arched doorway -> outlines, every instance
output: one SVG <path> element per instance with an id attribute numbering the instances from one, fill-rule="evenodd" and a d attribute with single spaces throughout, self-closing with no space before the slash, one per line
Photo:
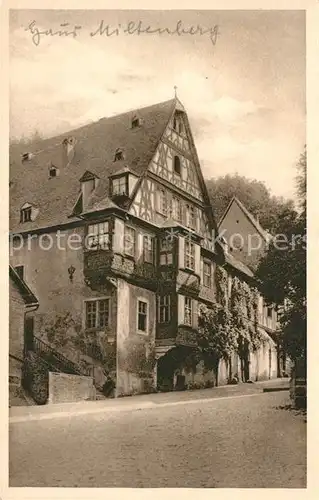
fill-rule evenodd
<path id="1" fill-rule="evenodd" d="M 157 366 L 157 390 L 164 392 L 175 390 L 183 390 L 185 381 L 185 377 L 182 372 L 185 367 L 187 357 L 196 352 L 194 348 L 183 346 L 178 346 L 171 349 L 158 359 Z"/>

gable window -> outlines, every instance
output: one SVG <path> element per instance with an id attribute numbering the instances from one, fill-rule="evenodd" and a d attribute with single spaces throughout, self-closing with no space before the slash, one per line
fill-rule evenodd
<path id="1" fill-rule="evenodd" d="M 173 121 L 173 129 L 176 130 L 177 130 L 177 121 L 176 116 L 174 116 Z"/>
<path id="2" fill-rule="evenodd" d="M 135 257 L 136 249 L 136 233 L 135 229 L 127 226 L 125 226 L 124 233 L 124 252 L 125 254 L 130 256 Z"/>
<path id="3" fill-rule="evenodd" d="M 146 333 L 147 332 L 148 312 L 148 304 L 146 301 L 142 300 L 138 300 L 138 305 L 137 316 L 138 314 L 137 321 L 138 331 Z"/>
<path id="4" fill-rule="evenodd" d="M 144 235 L 143 238 L 143 258 L 144 262 L 147 262 L 153 264 L 154 262 L 154 253 L 155 242 L 154 237 L 148 235 Z"/>
<path id="5" fill-rule="evenodd" d="M 181 202 L 180 201 L 177 197 L 173 196 L 171 205 L 172 209 L 172 216 L 173 220 L 178 221 L 176 222 L 181 222 L 182 220 Z"/>
<path id="6" fill-rule="evenodd" d="M 164 238 L 160 240 L 160 249 L 159 254 L 160 252 L 160 265 L 172 265 L 173 261 L 173 245 L 172 241 L 167 238 Z"/>
<path id="7" fill-rule="evenodd" d="M 203 283 L 205 287 L 211 288 L 211 263 L 208 261 L 204 261 L 203 264 Z"/>
<path id="8" fill-rule="evenodd" d="M 187 325 L 191 326 L 192 324 L 192 299 L 188 297 L 185 297 L 184 310 L 184 324 Z"/>
<path id="9" fill-rule="evenodd" d="M 21 208 L 20 215 L 20 222 L 24 223 L 27 222 L 31 221 L 32 212 L 32 208 L 33 207 L 29 206 L 22 209 Z"/>
<path id="10" fill-rule="evenodd" d="M 187 204 L 186 207 L 186 226 L 194 230 L 196 229 L 196 221 L 195 208 L 193 205 L 189 204 Z"/>
<path id="11" fill-rule="evenodd" d="M 170 295 L 164 295 L 159 297 L 158 302 L 158 309 L 159 323 L 169 323 L 171 318 L 171 299 Z"/>
<path id="12" fill-rule="evenodd" d="M 109 222 L 107 221 L 93 225 L 89 225 L 88 229 L 87 242 L 88 248 L 92 250 L 99 249 L 103 249 L 105 250 L 110 248 L 110 243 Z"/>
<path id="13" fill-rule="evenodd" d="M 119 147 L 115 152 L 114 158 L 114 162 L 119 161 L 124 159 L 124 155 L 122 150 Z"/>
<path id="14" fill-rule="evenodd" d="M 122 176 L 112 180 L 112 194 L 115 195 L 127 195 L 127 176 Z"/>
<path id="15" fill-rule="evenodd" d="M 162 214 L 166 216 L 167 216 L 167 212 L 168 208 L 167 203 L 167 193 L 165 189 L 158 189 L 157 194 L 157 211 Z"/>
<path id="16" fill-rule="evenodd" d="M 85 325 L 87 329 L 93 329 L 104 328 L 109 326 L 110 320 L 110 298 L 100 299 L 89 300 L 85 301 Z"/>
<path id="17" fill-rule="evenodd" d="M 174 173 L 181 175 L 181 164 L 179 156 L 174 155 L 173 162 Z"/>
<path id="18" fill-rule="evenodd" d="M 188 240 L 185 240 L 185 267 L 191 270 L 195 270 L 195 247 L 194 243 Z"/>

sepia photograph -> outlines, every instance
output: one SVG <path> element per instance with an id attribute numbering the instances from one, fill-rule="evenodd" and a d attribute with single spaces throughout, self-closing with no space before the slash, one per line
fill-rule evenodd
<path id="1" fill-rule="evenodd" d="M 307 224 L 306 51 L 306 11 L 302 10 L 90 10 L 9 9 L 9 335 L 8 370 L 9 442 L 9 488 L 307 488 L 307 355 L 306 228 Z"/>

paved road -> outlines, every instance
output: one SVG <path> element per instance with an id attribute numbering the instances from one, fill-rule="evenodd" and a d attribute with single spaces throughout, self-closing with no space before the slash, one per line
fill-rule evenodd
<path id="1" fill-rule="evenodd" d="M 142 487 L 279 488 L 306 488 L 306 425 L 303 417 L 280 407 L 289 402 L 287 391 L 246 396 L 239 398 L 215 399 L 164 407 L 114 413 L 100 413 L 10 424 L 10 486 L 40 487 Z"/>

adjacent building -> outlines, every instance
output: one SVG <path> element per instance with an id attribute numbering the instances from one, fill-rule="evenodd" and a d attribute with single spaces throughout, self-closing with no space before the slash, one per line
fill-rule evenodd
<path id="1" fill-rule="evenodd" d="M 216 370 L 207 371 L 201 363 L 191 371 L 186 362 L 189 352 L 196 344 L 199 311 L 202 303 L 209 307 L 216 299 L 216 270 L 220 265 L 227 271 L 230 283 L 234 276 L 253 286 L 254 276 L 250 268 L 232 255 L 229 247 L 216 242 L 217 226 L 202 174 L 187 114 L 180 100 L 176 99 L 101 120 L 57 137 L 42 140 L 27 147 L 13 146 L 10 153 L 10 188 L 11 262 L 13 266 L 23 266 L 26 279 L 41 302 L 34 318 L 34 332 L 79 365 L 94 365 L 94 376 L 98 386 L 102 387 L 108 375 L 115 380 L 117 395 L 147 392 L 164 387 L 171 389 L 180 384 L 190 386 L 228 383 L 230 368 L 223 361 Z M 260 327 L 263 331 L 264 345 L 246 360 L 245 379 L 271 378 L 277 375 L 276 346 L 269 333 L 276 329 L 276 318 L 260 307 Z M 234 355 L 231 372 L 236 374 L 242 365 Z"/>

